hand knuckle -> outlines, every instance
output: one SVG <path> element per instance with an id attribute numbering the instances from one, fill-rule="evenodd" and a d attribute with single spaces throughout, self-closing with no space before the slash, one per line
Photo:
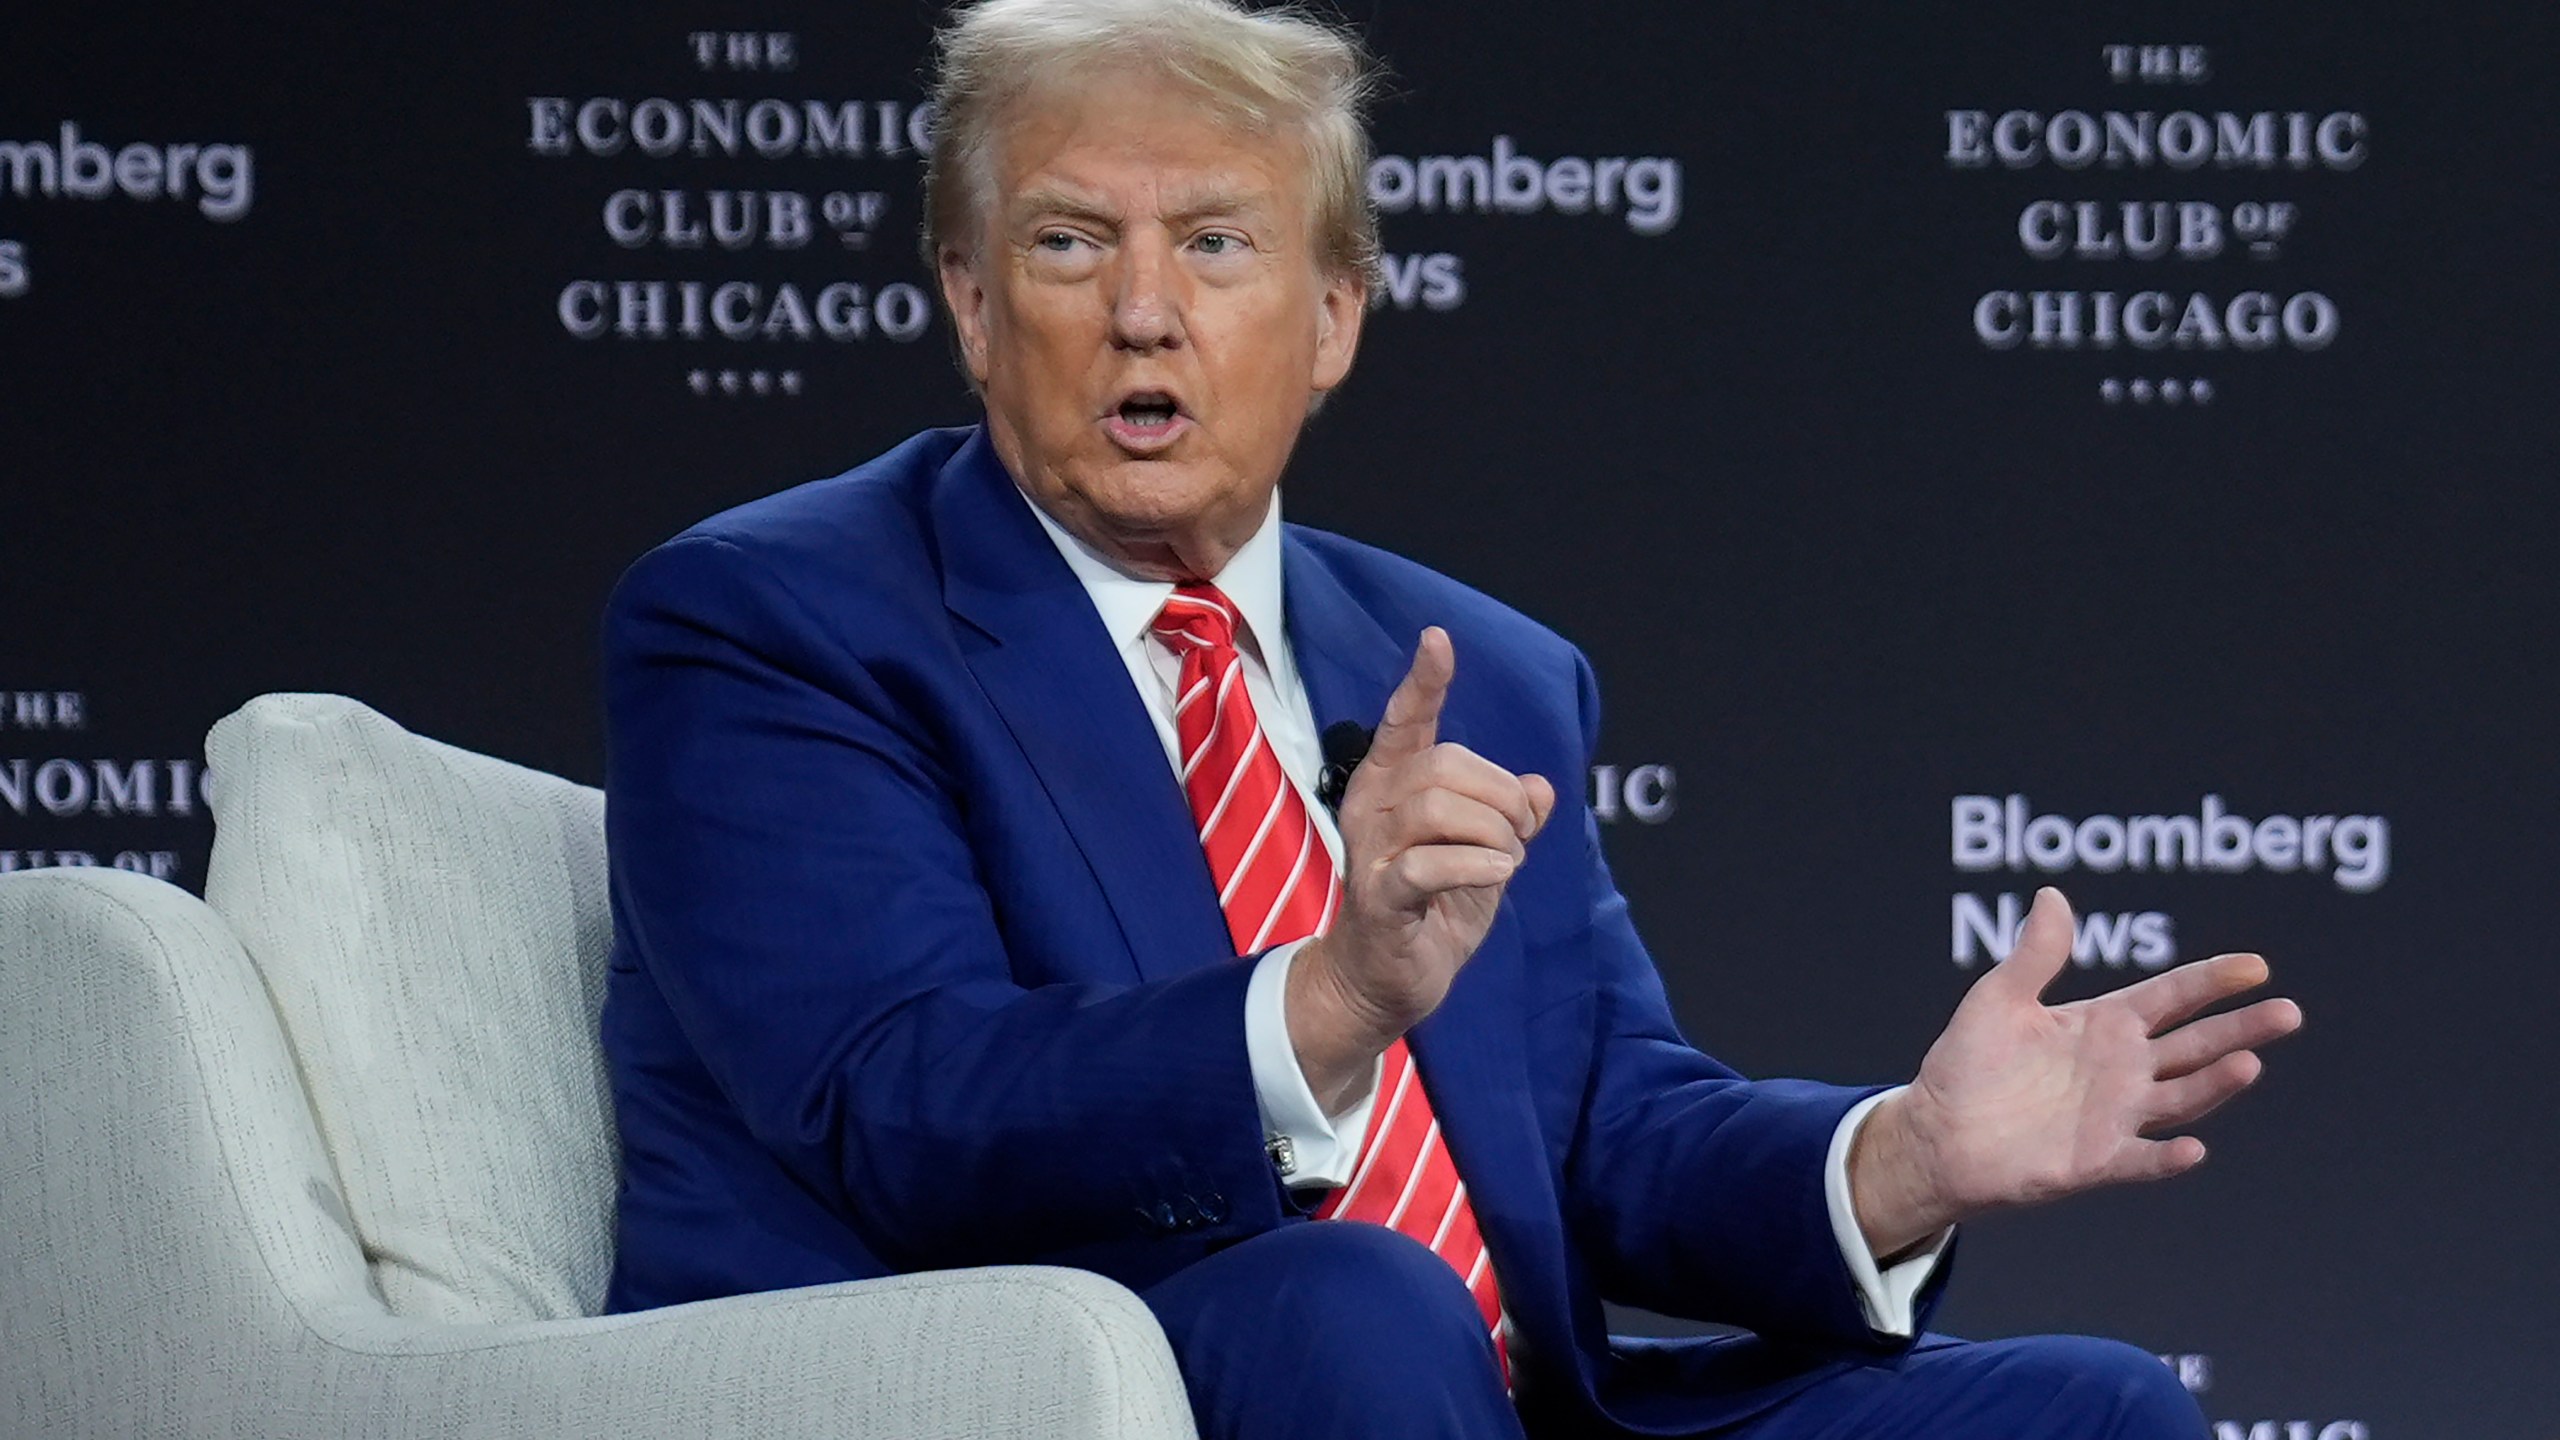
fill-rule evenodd
<path id="1" fill-rule="evenodd" d="M 1418 793 L 1405 808 L 1418 830 L 1437 831 L 1445 828 L 1449 821 L 1451 796 L 1444 790 L 1433 788 Z"/>

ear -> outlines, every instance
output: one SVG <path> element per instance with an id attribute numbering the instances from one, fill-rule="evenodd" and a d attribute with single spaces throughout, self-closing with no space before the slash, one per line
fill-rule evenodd
<path id="1" fill-rule="evenodd" d="M 1328 275 L 1319 303 L 1318 330 L 1312 388 L 1321 395 L 1339 385 L 1348 374 L 1356 351 L 1369 299 L 1367 279 L 1357 272 L 1347 270 Z"/>
<path id="2" fill-rule="evenodd" d="M 974 383 L 983 388 L 988 378 L 987 294 L 973 259 L 955 247 L 946 247 L 939 256 L 939 281 L 945 303 L 952 317 L 962 360 Z"/>

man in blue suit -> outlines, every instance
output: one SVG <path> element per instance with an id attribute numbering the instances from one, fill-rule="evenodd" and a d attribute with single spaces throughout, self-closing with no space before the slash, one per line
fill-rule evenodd
<path id="1" fill-rule="evenodd" d="M 2285 1000 L 2191 1019 L 2265 979 L 2256 956 L 2220 956 L 2071 1007 L 2040 1004 L 2072 938 L 2060 896 L 2040 894 L 2013 957 L 1976 983 L 1910 1086 L 1880 1092 L 1744 1079 L 1685 1044 L 1609 874 L 1580 788 L 1599 724 L 1593 675 L 1568 643 L 1496 602 L 1404 560 L 1279 520 L 1277 482 L 1306 414 L 1350 370 L 1375 258 L 1357 48 L 1324 25 L 1211 0 L 986 0 L 944 33 L 927 237 L 986 424 L 919 435 L 866 466 L 712 518 L 642 559 L 617 590 L 606 625 L 615 957 L 605 1025 L 625 1148 L 616 1308 L 979 1263 L 1079 1265 L 1132 1286 L 1161 1318 L 1210 1437 L 1563 1434 L 2198 1436 L 2203 1422 L 2164 1366 L 2128 1346 L 2054 1338 L 1975 1345 L 1924 1335 L 1958 1221 L 1988 1210 L 2188 1168 L 2199 1142 L 2151 1137 L 2206 1113 L 2256 1077 L 2255 1048 L 2299 1023 Z M 1603 1299 L 1743 1327 L 1745 1337 L 1635 1347 L 1603 1333 Z"/>

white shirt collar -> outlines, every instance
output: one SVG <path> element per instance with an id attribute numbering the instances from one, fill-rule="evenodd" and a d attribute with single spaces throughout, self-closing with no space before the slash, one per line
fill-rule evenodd
<path id="1" fill-rule="evenodd" d="M 1242 643 L 1256 650 L 1276 682 L 1295 668 L 1286 639 L 1279 493 L 1275 488 L 1265 521 L 1211 581 L 1236 607 L 1245 622 Z M 1017 485 L 1018 492 L 1089 595 L 1113 643 L 1125 652 L 1148 637 L 1154 619 L 1176 587 L 1171 583 L 1129 575 L 1066 529 Z"/>

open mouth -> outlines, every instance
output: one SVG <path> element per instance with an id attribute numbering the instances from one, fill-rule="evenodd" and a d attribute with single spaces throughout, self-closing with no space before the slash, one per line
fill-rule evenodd
<path id="1" fill-rule="evenodd" d="M 1181 406 L 1171 394 L 1157 390 L 1138 390 L 1126 395 L 1106 416 L 1106 427 L 1116 442 L 1128 449 L 1142 453 L 1158 449 L 1170 443 L 1186 422 Z"/>

